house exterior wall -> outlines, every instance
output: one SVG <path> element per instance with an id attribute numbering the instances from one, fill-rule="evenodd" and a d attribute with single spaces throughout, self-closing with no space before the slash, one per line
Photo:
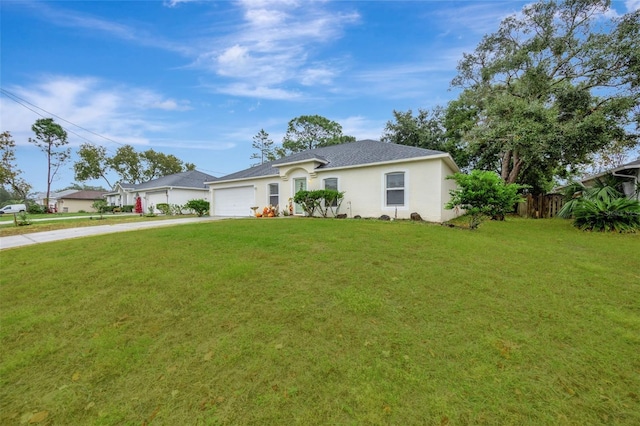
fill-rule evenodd
<path id="1" fill-rule="evenodd" d="M 76 213 L 82 210 L 86 212 L 96 212 L 92 205 L 96 200 L 88 200 L 66 199 L 59 199 L 56 204 L 57 212 L 63 212 Z"/>
<path id="2" fill-rule="evenodd" d="M 449 189 L 455 188 L 455 182 L 444 179 L 454 171 L 440 158 L 424 159 L 338 169 L 310 169 L 305 163 L 281 170 L 279 175 L 229 182 L 211 183 L 209 201 L 213 206 L 213 191 L 217 188 L 239 187 L 253 184 L 256 192 L 255 203 L 261 209 L 270 203 L 269 184 L 275 183 L 279 184 L 279 211 L 287 208 L 289 199 L 295 194 L 294 183 L 296 178 L 306 178 L 307 190 L 324 189 L 324 180 L 328 178 L 338 178 L 338 191 L 345 192 L 339 213 L 345 213 L 350 217 L 357 215 L 364 217 L 378 217 L 383 214 L 400 219 L 409 219 L 412 212 L 418 212 L 424 220 L 436 222 L 446 221 L 456 216 L 454 211 L 444 209 L 444 205 L 449 199 Z M 403 172 L 405 180 L 404 206 L 387 206 L 385 201 L 386 187 L 385 175 L 395 172 Z"/>
<path id="3" fill-rule="evenodd" d="M 625 195 L 630 198 L 634 198 L 640 201 L 640 192 L 637 191 L 637 186 L 640 181 L 640 168 L 635 170 L 635 174 L 631 175 L 630 179 L 625 180 L 622 185 Z"/>
<path id="4" fill-rule="evenodd" d="M 108 205 L 121 207 L 127 205 L 135 205 L 135 197 L 136 191 L 129 192 L 122 188 L 118 186 L 116 195 L 112 193 L 107 195 L 106 196 L 106 200 Z"/>
<path id="5" fill-rule="evenodd" d="M 182 206 L 192 199 L 203 199 L 207 200 L 209 197 L 209 189 L 204 189 L 168 188 L 164 189 L 160 189 L 144 191 L 138 191 L 138 192 L 142 199 L 142 204 L 143 212 L 148 212 L 149 206 L 153 205 L 155 214 L 160 212 L 157 208 L 157 204 L 162 203 L 166 203 L 172 205 L 176 204 Z M 132 204 L 135 205 L 135 198 Z"/>
<path id="6" fill-rule="evenodd" d="M 457 187 L 455 180 L 446 178 L 452 175 L 456 172 L 445 162 L 441 162 L 441 180 L 442 184 L 440 204 L 442 208 L 442 223 L 453 219 L 465 213 L 464 209 L 456 211 L 455 209 L 448 210 L 443 207 L 451 198 L 450 191 L 455 190 Z"/>

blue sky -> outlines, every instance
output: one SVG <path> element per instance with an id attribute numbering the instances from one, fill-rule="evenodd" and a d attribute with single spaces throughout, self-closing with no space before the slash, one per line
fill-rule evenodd
<path id="1" fill-rule="evenodd" d="M 195 164 L 197 169 L 219 177 L 251 166 L 252 138 L 263 128 L 277 144 L 281 142 L 289 120 L 297 116 L 318 114 L 342 124 L 344 133 L 360 139 L 379 139 L 394 110 L 405 111 L 444 105 L 458 94 L 449 85 L 463 52 L 471 52 L 484 34 L 494 32 L 502 19 L 521 10 L 526 1 L 309 1 L 305 0 L 203 1 L 58 1 L 0 0 L 1 32 L 0 75 L 2 89 L 22 100 L 20 105 L 4 94 L 0 98 L 0 131 L 10 131 L 17 144 L 16 157 L 23 176 L 38 191 L 46 190 L 46 156 L 28 141 L 33 123 L 40 117 L 52 117 L 67 130 L 74 158 L 60 170 L 52 188 L 60 189 L 74 182 L 73 163 L 78 145 L 89 142 L 105 146 L 111 155 L 122 144 L 132 144 L 137 151 L 153 149 Z M 613 1 L 612 15 L 640 8 L 640 0 Z M 107 186 L 102 179 L 85 183 Z"/>

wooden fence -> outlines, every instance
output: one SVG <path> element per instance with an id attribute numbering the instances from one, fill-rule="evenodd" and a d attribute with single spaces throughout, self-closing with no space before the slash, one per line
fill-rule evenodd
<path id="1" fill-rule="evenodd" d="M 527 194 L 525 202 L 519 204 L 517 211 L 518 215 L 528 218 L 550 218 L 555 217 L 564 204 L 563 196 L 559 194 L 543 194 L 535 195 Z"/>

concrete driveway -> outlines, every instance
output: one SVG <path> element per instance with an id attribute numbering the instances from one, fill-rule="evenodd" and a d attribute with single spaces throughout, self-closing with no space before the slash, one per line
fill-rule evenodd
<path id="1" fill-rule="evenodd" d="M 63 229 L 51 231 L 39 232 L 14 236 L 0 237 L 0 250 L 1 250 L 54 241 L 119 232 L 123 232 L 151 228 L 203 222 L 225 219 L 224 217 L 218 217 L 204 216 L 206 217 L 176 219 L 158 220 L 146 222 L 116 224 Z"/>

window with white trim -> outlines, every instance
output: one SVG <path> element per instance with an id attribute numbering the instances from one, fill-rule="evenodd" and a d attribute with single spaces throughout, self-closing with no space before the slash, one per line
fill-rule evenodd
<path id="1" fill-rule="evenodd" d="M 393 172 L 385 175 L 386 206 L 405 206 L 405 172 Z"/>
<path id="2" fill-rule="evenodd" d="M 324 179 L 324 189 L 329 190 L 333 190 L 338 191 L 338 178 L 326 178 L 328 179 Z M 337 207 L 338 203 L 335 199 L 331 205 L 331 207 Z"/>
<path id="3" fill-rule="evenodd" d="M 277 183 L 273 183 L 268 185 L 269 189 L 269 204 L 275 207 L 279 205 L 279 186 Z"/>

